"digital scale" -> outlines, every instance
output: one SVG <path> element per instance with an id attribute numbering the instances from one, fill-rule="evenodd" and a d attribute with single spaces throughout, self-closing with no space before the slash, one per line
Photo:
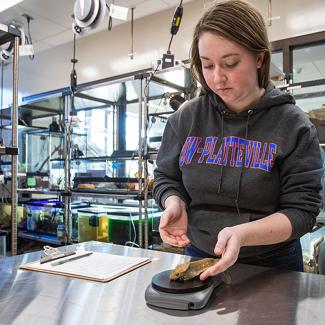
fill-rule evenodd
<path id="1" fill-rule="evenodd" d="M 208 277 L 205 281 L 201 282 L 198 277 L 185 281 L 171 281 L 169 277 L 171 270 L 167 270 L 157 274 L 152 278 L 152 282 L 147 288 L 145 292 L 145 301 L 150 305 L 164 308 L 180 310 L 195 310 L 204 308 L 207 304 L 212 293 L 216 287 L 223 283 L 221 274 L 212 278 Z"/>

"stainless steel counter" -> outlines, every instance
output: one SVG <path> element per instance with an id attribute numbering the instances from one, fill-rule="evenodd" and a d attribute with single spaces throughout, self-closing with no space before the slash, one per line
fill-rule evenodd
<path id="1" fill-rule="evenodd" d="M 13 324 L 34 325 L 63 324 L 74 325 L 111 324 L 122 325 L 127 324 L 142 325 L 203 324 L 274 325 L 295 324 L 312 325 L 325 324 L 325 276 L 285 271 L 237 264 L 230 269 L 233 284 L 216 288 L 207 307 L 198 311 L 178 311 L 149 307 L 145 302 L 144 293 L 153 275 L 190 259 L 184 256 L 96 242 L 80 243 L 84 249 L 123 255 L 152 257 L 153 261 L 146 265 L 108 283 L 101 283 L 41 273 L 18 270 L 20 264 L 40 258 L 41 252 L 26 254 L 0 260 L 0 325 Z"/>

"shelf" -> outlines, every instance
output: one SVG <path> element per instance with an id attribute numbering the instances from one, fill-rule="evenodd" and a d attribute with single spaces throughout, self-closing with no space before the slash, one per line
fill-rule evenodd
<path id="1" fill-rule="evenodd" d="M 126 152 L 125 156 L 121 155 L 100 156 L 94 157 L 87 157 L 71 158 L 71 161 L 96 161 L 100 162 L 109 161 L 133 160 L 138 160 L 139 156 L 137 151 L 134 151 L 130 152 Z M 153 149 L 149 149 L 147 153 L 149 159 L 155 159 L 158 152 L 158 150 Z M 49 160 L 52 162 L 56 162 L 65 161 L 65 159 L 61 158 L 54 158 Z"/>
<path id="2" fill-rule="evenodd" d="M 21 35 L 19 30 L 3 24 L 0 24 L 0 45 L 4 44 L 10 41 L 16 36 L 20 37 Z"/>
<path id="3" fill-rule="evenodd" d="M 139 199 L 139 193 L 138 191 L 118 190 L 114 190 L 96 191 L 76 190 L 72 190 L 72 193 L 78 195 L 76 196 L 85 197 L 107 197 L 121 199 Z"/>
<path id="4" fill-rule="evenodd" d="M 99 156 L 97 157 L 85 157 L 75 158 L 71 158 L 71 161 L 96 161 L 101 162 L 108 161 L 127 160 L 134 160 L 135 158 L 135 156 L 125 157 L 121 157 L 103 156 Z M 65 159 L 61 158 L 56 158 L 49 160 L 52 162 L 61 161 L 65 161 Z"/>
<path id="5" fill-rule="evenodd" d="M 0 155 L 18 155 L 18 148 L 12 147 L 0 147 Z"/>
<path id="6" fill-rule="evenodd" d="M 158 150 L 154 149 L 149 149 L 147 152 L 146 156 L 143 156 L 143 159 L 155 159 L 157 158 Z M 137 155 L 136 153 L 135 158 L 138 158 L 138 154 Z"/>
<path id="7" fill-rule="evenodd" d="M 35 126 L 29 126 L 18 124 L 17 127 L 18 130 L 21 131 L 26 131 L 30 130 L 31 131 L 36 130 L 42 130 L 44 131 L 49 129 L 45 127 Z M 12 125 L 10 124 L 6 124 L 8 125 L 3 125 L 0 129 L 2 128 L 3 129 L 12 130 Z"/>
<path id="8" fill-rule="evenodd" d="M 148 116 L 153 116 L 160 117 L 162 115 L 169 115 L 174 113 L 176 111 L 165 111 L 165 112 L 149 113 L 148 112 Z"/>
<path id="9" fill-rule="evenodd" d="M 101 156 L 85 157 L 71 158 L 71 161 L 96 161 L 100 162 L 109 161 L 133 160 L 138 159 L 138 151 L 134 151 L 128 150 L 130 151 L 117 151 L 112 153 L 114 154 L 107 156 Z M 49 160 L 52 162 L 59 161 L 63 161 L 66 159 L 60 158 L 56 158 Z"/>
<path id="10" fill-rule="evenodd" d="M 27 231 L 19 231 L 18 233 L 18 237 L 21 238 L 33 240 L 50 244 L 58 245 L 59 246 L 63 244 L 65 243 L 57 239 L 58 238 L 50 235 L 31 233 Z"/>
<path id="11" fill-rule="evenodd" d="M 107 176 L 99 177 L 85 176 L 87 177 L 79 176 L 81 177 L 77 176 L 74 178 L 74 182 L 79 184 L 80 183 L 93 183 L 91 182 L 100 183 L 138 183 L 139 179 L 134 177 L 111 177 Z M 125 189 L 117 189 L 117 191 L 123 190 L 127 190 Z M 142 180 L 143 181 L 144 181 L 143 177 Z"/>
<path id="12" fill-rule="evenodd" d="M 30 134 L 35 135 L 43 135 L 47 136 L 50 135 L 54 137 L 63 138 L 64 138 L 64 132 L 57 132 L 49 131 L 48 127 L 33 127 L 29 126 L 31 127 L 25 127 L 31 129 L 29 133 L 30 136 Z M 75 133 L 71 132 L 71 135 L 74 136 L 80 136 L 87 137 L 87 134 Z"/>
<path id="13" fill-rule="evenodd" d="M 111 190 L 98 191 L 80 190 L 73 190 L 70 192 L 76 194 L 79 196 L 87 197 L 92 196 L 103 197 L 103 196 L 116 198 L 131 199 L 139 199 L 139 192 L 137 191 L 133 191 L 125 189 L 115 189 Z M 20 188 L 16 190 L 19 193 L 41 194 L 54 195 L 58 195 L 63 194 L 64 190 L 56 190 L 42 189 Z"/>
<path id="14" fill-rule="evenodd" d="M 58 195 L 60 194 L 64 191 L 60 190 L 56 190 L 42 189 L 22 188 L 18 188 L 17 191 L 19 193 L 24 193 L 37 194 L 41 194 Z"/>

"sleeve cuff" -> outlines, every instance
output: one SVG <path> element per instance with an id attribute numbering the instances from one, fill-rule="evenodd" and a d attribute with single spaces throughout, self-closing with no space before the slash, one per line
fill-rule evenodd
<path id="1" fill-rule="evenodd" d="M 306 233 L 311 231 L 315 223 L 317 215 L 314 213 L 292 208 L 287 208 L 285 209 L 279 210 L 278 212 L 282 213 L 287 216 L 292 226 L 292 233 L 289 239 L 289 240 L 299 238 L 305 234 Z"/>
<path id="2" fill-rule="evenodd" d="M 185 203 L 186 207 L 187 210 L 189 206 L 189 203 L 180 193 L 176 191 L 170 190 L 171 191 L 167 191 L 162 194 L 160 202 L 161 202 L 161 206 L 160 206 L 164 211 L 165 207 L 165 202 L 167 198 L 173 195 L 177 196 Z"/>

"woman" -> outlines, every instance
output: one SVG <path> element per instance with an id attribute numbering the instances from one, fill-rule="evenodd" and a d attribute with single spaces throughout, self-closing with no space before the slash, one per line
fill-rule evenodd
<path id="1" fill-rule="evenodd" d="M 158 157 L 155 173 L 154 196 L 159 205 L 165 210 L 161 218 L 160 233 L 163 240 L 172 245 L 185 247 L 185 254 L 200 257 L 221 256 L 220 261 L 200 275 L 201 280 L 224 271 L 236 262 L 267 266 L 303 272 L 302 254 L 299 237 L 312 229 L 321 203 L 319 192 L 321 188 L 322 162 L 316 131 L 302 110 L 297 107 L 292 96 L 275 88 L 269 80 L 270 52 L 265 24 L 259 12 L 249 4 L 239 0 L 218 3 L 202 16 L 195 28 L 191 52 L 191 65 L 192 71 L 205 90 L 205 94 L 190 101 L 168 119 Z"/>

